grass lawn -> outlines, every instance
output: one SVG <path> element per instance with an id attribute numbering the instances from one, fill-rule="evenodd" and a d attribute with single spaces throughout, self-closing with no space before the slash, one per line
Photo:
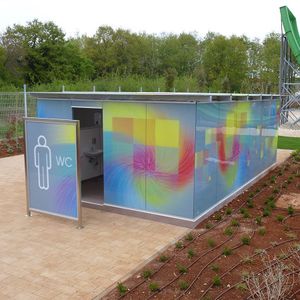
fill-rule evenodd
<path id="1" fill-rule="evenodd" d="M 278 136 L 278 143 L 277 148 L 280 149 L 286 149 L 295 150 L 300 149 L 300 138 L 298 137 L 294 137 Z"/>

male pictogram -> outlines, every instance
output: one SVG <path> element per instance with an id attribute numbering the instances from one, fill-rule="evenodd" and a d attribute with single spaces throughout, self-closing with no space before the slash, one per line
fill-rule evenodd
<path id="1" fill-rule="evenodd" d="M 40 189 L 44 190 L 48 190 L 49 188 L 49 171 L 52 167 L 51 156 L 51 149 L 47 146 L 47 142 L 46 138 L 42 135 L 40 135 L 37 140 L 37 143 L 34 148 L 34 164 L 35 166 L 38 170 L 38 185 Z"/>

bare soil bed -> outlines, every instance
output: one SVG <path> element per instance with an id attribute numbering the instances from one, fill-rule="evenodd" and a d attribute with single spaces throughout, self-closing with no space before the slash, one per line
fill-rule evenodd
<path id="1" fill-rule="evenodd" d="M 18 140 L 13 139 L 7 140 L 0 140 L 0 158 L 5 157 L 16 155 L 24 153 L 23 148 L 24 147 L 23 138 L 19 138 Z"/>
<path id="2" fill-rule="evenodd" d="M 268 290 L 261 278 L 273 269 L 278 276 L 280 267 L 283 267 L 282 276 L 290 288 L 281 299 L 300 299 L 300 208 L 294 203 L 299 203 L 300 193 L 300 153 L 293 155 L 286 161 L 268 174 L 225 207 L 201 223 L 185 237 L 159 255 L 152 261 L 128 279 L 119 284 L 102 299 L 231 299 L 251 299 L 251 292 L 256 291 L 252 284 L 252 276 L 257 277 L 261 285 L 259 290 L 266 294 Z M 298 200 L 284 206 L 282 203 L 289 194 Z M 278 281 L 273 282 L 273 291 Z"/>

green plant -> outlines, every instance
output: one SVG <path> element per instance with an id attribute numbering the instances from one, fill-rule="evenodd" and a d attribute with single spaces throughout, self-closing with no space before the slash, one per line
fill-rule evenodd
<path id="1" fill-rule="evenodd" d="M 240 224 L 238 220 L 234 219 L 232 219 L 231 222 L 231 226 L 237 227 L 241 225 Z"/>
<path id="2" fill-rule="evenodd" d="M 248 236 L 242 236 L 241 239 L 242 244 L 245 245 L 249 245 L 251 240 L 252 239 Z"/>
<path id="3" fill-rule="evenodd" d="M 162 262 L 166 262 L 168 260 L 168 256 L 162 254 L 161 256 L 160 254 L 159 261 Z"/>
<path id="4" fill-rule="evenodd" d="M 193 249 L 189 249 L 187 253 L 189 259 L 193 258 L 195 255 L 195 251 Z"/>
<path id="5" fill-rule="evenodd" d="M 213 248 L 214 246 L 215 248 L 216 242 L 214 240 L 209 238 L 207 241 L 209 247 Z"/>
<path id="6" fill-rule="evenodd" d="M 284 220 L 284 216 L 282 215 L 278 215 L 277 214 L 276 219 L 278 222 L 282 222 Z"/>
<path id="7" fill-rule="evenodd" d="M 240 207 L 240 213 L 243 214 L 245 213 L 246 210 L 247 212 L 246 208 L 242 207 L 241 209 Z"/>
<path id="8" fill-rule="evenodd" d="M 213 282 L 213 286 L 220 286 L 221 284 L 221 279 L 219 275 L 216 275 L 213 277 L 212 284 Z"/>
<path id="9" fill-rule="evenodd" d="M 229 226 L 225 228 L 224 233 L 225 235 L 230 236 L 233 234 L 233 229 Z"/>
<path id="10" fill-rule="evenodd" d="M 186 290 L 187 289 L 189 285 L 186 281 L 180 280 L 178 284 L 179 284 L 180 291 L 181 290 Z"/>
<path id="11" fill-rule="evenodd" d="M 122 283 L 118 282 L 117 284 L 117 288 L 119 292 L 120 295 L 122 296 L 127 292 L 128 288 L 124 285 Z"/>
<path id="12" fill-rule="evenodd" d="M 232 213 L 232 208 L 229 207 L 225 209 L 227 210 L 225 211 L 226 215 L 231 215 Z"/>
<path id="13" fill-rule="evenodd" d="M 217 221 L 221 221 L 222 219 L 222 215 L 219 213 L 218 212 L 215 216 L 215 218 Z"/>
<path id="14" fill-rule="evenodd" d="M 247 207 L 249 208 L 253 208 L 254 206 L 253 200 L 251 199 L 250 198 L 247 202 Z"/>
<path id="15" fill-rule="evenodd" d="M 177 264 L 176 266 L 178 270 L 181 274 L 183 274 L 187 273 L 187 267 L 183 266 L 185 265 Z"/>
<path id="16" fill-rule="evenodd" d="M 253 198 L 255 195 L 252 191 L 249 195 L 249 198 Z"/>
<path id="17" fill-rule="evenodd" d="M 244 219 L 245 218 L 249 218 L 250 216 L 249 212 L 247 211 L 246 210 L 243 214 Z"/>
<path id="18" fill-rule="evenodd" d="M 262 218 L 263 217 L 259 216 L 255 218 L 256 224 L 258 225 L 262 225 Z"/>
<path id="19" fill-rule="evenodd" d="M 264 208 L 263 213 L 263 217 L 271 216 L 270 215 L 271 213 L 269 208 Z"/>
<path id="20" fill-rule="evenodd" d="M 220 268 L 219 267 L 217 264 L 212 264 L 210 268 L 211 268 L 211 270 L 215 271 L 213 272 L 218 272 Z"/>
<path id="21" fill-rule="evenodd" d="M 278 194 L 279 193 L 279 189 L 277 188 L 276 187 L 273 191 L 274 194 Z"/>
<path id="22" fill-rule="evenodd" d="M 243 292 L 247 290 L 248 290 L 247 285 L 244 283 L 239 283 L 236 285 L 236 289 L 237 289 Z"/>
<path id="23" fill-rule="evenodd" d="M 255 191 L 256 194 L 260 192 L 260 189 L 258 187 Z"/>
<path id="24" fill-rule="evenodd" d="M 178 249 L 184 248 L 183 247 L 183 243 L 180 241 L 179 241 L 175 243 L 175 247 Z"/>
<path id="25" fill-rule="evenodd" d="M 154 282 L 152 282 L 149 284 L 149 288 L 151 292 L 155 292 L 159 290 L 159 287 L 158 283 Z"/>
<path id="26" fill-rule="evenodd" d="M 205 228 L 208 229 L 212 228 L 212 224 L 210 223 L 206 223 Z"/>
<path id="27" fill-rule="evenodd" d="M 258 234 L 262 236 L 264 236 L 266 232 L 266 231 L 265 227 L 262 227 L 258 228 Z"/>
<path id="28" fill-rule="evenodd" d="M 289 215 L 293 215 L 294 214 L 294 210 L 293 206 L 289 205 L 287 209 Z"/>
<path id="29" fill-rule="evenodd" d="M 248 271 L 244 270 L 243 269 L 241 277 L 243 281 L 244 280 L 247 278 L 249 278 L 250 274 Z"/>
<path id="30" fill-rule="evenodd" d="M 185 236 L 185 240 L 190 241 L 192 241 L 194 238 L 192 233 L 191 232 L 189 233 Z"/>
<path id="31" fill-rule="evenodd" d="M 146 270 L 144 270 L 142 274 L 143 278 L 146 279 L 150 278 L 152 275 L 152 271 L 148 269 Z"/>
<path id="32" fill-rule="evenodd" d="M 232 254 L 232 249 L 226 246 L 226 248 L 225 246 L 222 253 L 224 254 L 222 255 L 228 256 Z"/>

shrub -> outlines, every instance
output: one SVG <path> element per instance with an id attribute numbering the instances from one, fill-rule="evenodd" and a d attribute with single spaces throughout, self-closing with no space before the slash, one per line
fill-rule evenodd
<path id="1" fill-rule="evenodd" d="M 231 236 L 233 233 L 233 231 L 231 227 L 229 226 L 230 227 L 226 227 L 224 231 L 224 234 L 228 236 Z"/>
<path id="2" fill-rule="evenodd" d="M 287 210 L 289 215 L 293 215 L 294 213 L 294 208 L 290 205 L 289 205 Z"/>
<path id="3" fill-rule="evenodd" d="M 231 226 L 238 227 L 240 224 L 238 220 L 234 219 L 232 219 L 231 222 Z"/>
<path id="4" fill-rule="evenodd" d="M 249 208 L 253 208 L 254 206 L 253 200 L 251 199 L 250 198 L 247 202 L 247 207 Z"/>
<path id="5" fill-rule="evenodd" d="M 264 236 L 266 232 L 266 231 L 265 227 L 260 227 L 258 230 L 259 235 Z"/>
<path id="6" fill-rule="evenodd" d="M 187 241 L 192 241 L 194 238 L 192 233 L 191 232 L 187 234 L 185 238 Z"/>
<path id="7" fill-rule="evenodd" d="M 247 285 L 244 283 L 239 283 L 236 285 L 236 289 L 237 289 L 243 292 L 247 290 L 248 290 Z"/>
<path id="8" fill-rule="evenodd" d="M 148 269 L 146 270 L 144 270 L 142 274 L 143 278 L 146 279 L 150 278 L 152 275 L 152 271 Z"/>
<path id="9" fill-rule="evenodd" d="M 187 289 L 189 285 L 186 281 L 180 280 L 178 284 L 179 284 L 180 291 L 181 290 L 186 290 Z"/>
<path id="10" fill-rule="evenodd" d="M 231 215 L 232 213 L 232 208 L 228 207 L 225 212 L 227 216 L 228 215 Z"/>
<path id="11" fill-rule="evenodd" d="M 216 244 L 214 240 L 212 239 L 208 239 L 207 242 L 209 247 L 213 248 Z"/>
<path id="12" fill-rule="evenodd" d="M 187 253 L 189 259 L 193 258 L 195 255 L 195 253 L 193 249 L 189 249 Z"/>
<path id="13" fill-rule="evenodd" d="M 159 287 L 158 283 L 154 282 L 152 282 L 149 284 L 149 288 L 151 292 L 155 292 L 159 290 Z"/>
<path id="14" fill-rule="evenodd" d="M 214 287 L 215 286 L 220 286 L 221 284 L 221 279 L 219 275 L 215 275 L 217 276 L 214 276 L 212 282 Z"/>
<path id="15" fill-rule="evenodd" d="M 211 268 L 211 270 L 215 271 L 213 272 L 218 272 L 220 268 L 219 267 L 217 264 L 212 264 L 210 268 Z"/>
<path id="16" fill-rule="evenodd" d="M 175 247 L 178 249 L 184 248 L 183 247 L 183 243 L 180 241 L 179 241 L 175 243 Z"/>
<path id="17" fill-rule="evenodd" d="M 119 292 L 119 293 L 121 296 L 125 294 L 127 291 L 128 290 L 126 286 L 119 282 L 118 284 L 117 282 L 117 288 Z"/>
<path id="18" fill-rule="evenodd" d="M 248 236 L 243 236 L 241 239 L 242 244 L 245 245 L 249 245 L 251 240 L 252 239 Z"/>
<path id="19" fill-rule="evenodd" d="M 217 221 L 221 221 L 222 219 L 222 215 L 219 213 L 218 212 L 215 216 L 215 218 Z"/>
<path id="20" fill-rule="evenodd" d="M 276 187 L 273 191 L 274 194 L 278 194 L 279 193 L 279 189 L 277 188 Z"/>
<path id="21" fill-rule="evenodd" d="M 277 214 L 276 219 L 278 222 L 282 222 L 284 218 L 284 216 L 282 215 L 278 215 Z"/>
<path id="22" fill-rule="evenodd" d="M 257 216 L 255 220 L 257 224 L 258 225 L 262 225 L 262 217 L 258 216 L 258 218 Z"/>
<path id="23" fill-rule="evenodd" d="M 208 229 L 212 228 L 212 224 L 210 223 L 206 223 L 205 228 Z"/>
<path id="24" fill-rule="evenodd" d="M 271 216 L 270 215 L 271 213 L 269 208 L 264 208 L 263 213 L 263 217 Z"/>
<path id="25" fill-rule="evenodd" d="M 159 260 L 161 262 L 166 262 L 168 260 L 168 256 L 164 255 L 160 255 Z"/>
<path id="26" fill-rule="evenodd" d="M 178 266 L 176 266 L 178 270 L 181 274 L 183 274 L 187 273 L 187 269 L 184 265 L 178 264 L 176 265 Z"/>
<path id="27" fill-rule="evenodd" d="M 222 251 L 223 255 L 228 256 L 232 254 L 232 249 L 228 247 L 224 247 L 223 252 Z"/>

